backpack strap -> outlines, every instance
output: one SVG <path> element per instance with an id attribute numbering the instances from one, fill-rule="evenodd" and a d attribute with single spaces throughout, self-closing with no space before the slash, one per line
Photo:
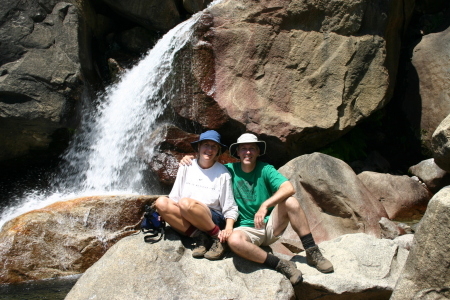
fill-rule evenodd
<path id="1" fill-rule="evenodd" d="M 149 234 L 144 237 L 144 241 L 148 243 L 155 243 L 159 241 L 164 237 L 166 224 L 165 220 L 160 220 L 160 216 L 152 206 L 146 205 L 145 208 L 144 218 L 141 225 L 141 231 L 145 234 Z M 159 236 L 157 235 L 161 235 L 156 239 L 152 239 L 154 238 Z"/>
<path id="2" fill-rule="evenodd" d="M 151 233 L 145 236 L 144 237 L 144 241 L 151 244 L 155 243 L 159 241 L 164 237 L 165 231 L 165 223 L 164 221 L 164 225 L 162 228 L 155 230 L 149 230 L 143 233 Z M 159 236 L 158 235 L 160 234 L 159 238 L 155 239 L 152 238 Z"/>

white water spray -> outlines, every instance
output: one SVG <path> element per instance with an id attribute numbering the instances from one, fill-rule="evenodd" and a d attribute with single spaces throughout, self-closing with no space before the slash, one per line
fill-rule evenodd
<path id="1" fill-rule="evenodd" d="M 189 42 L 193 32 L 192 27 L 200 17 L 202 13 L 198 13 L 188 20 L 180 24 L 167 33 L 143 59 L 134 67 L 122 75 L 120 82 L 107 88 L 106 93 L 98 99 L 100 103 L 96 110 L 86 110 L 82 122 L 82 132 L 76 136 L 64 158 L 64 162 L 61 173 L 56 176 L 53 181 L 53 190 L 41 192 L 33 191 L 28 193 L 13 206 L 5 209 L 0 216 L 0 229 L 7 220 L 34 209 L 41 208 L 58 201 L 82 196 L 99 194 L 103 195 L 114 194 L 146 193 L 151 194 L 144 184 L 142 171 L 147 168 L 143 159 L 150 160 L 153 152 L 153 146 L 149 138 L 154 129 L 155 123 L 164 111 L 171 98 L 171 85 L 166 84 L 171 71 L 175 56 L 180 49 Z M 209 5 L 215 5 L 223 0 L 216 0 Z"/>

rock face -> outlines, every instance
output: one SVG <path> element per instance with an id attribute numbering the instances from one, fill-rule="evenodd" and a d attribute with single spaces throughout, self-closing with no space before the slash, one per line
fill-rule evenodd
<path id="1" fill-rule="evenodd" d="M 295 196 L 299 201 L 305 212 L 312 232 L 316 242 L 329 240 L 345 234 L 363 232 L 380 238 L 380 228 L 378 222 L 383 217 L 388 217 L 385 209 L 379 201 L 374 197 L 348 165 L 340 160 L 321 153 L 314 153 L 307 155 L 303 155 L 289 162 L 278 170 L 294 185 L 296 192 Z M 292 230 L 284 233 L 285 238 L 299 239 Z"/>
<path id="2" fill-rule="evenodd" d="M 432 196 L 431 192 L 426 189 L 421 183 L 407 176 L 397 176 L 372 172 L 365 172 L 358 174 L 358 177 L 368 189 L 371 193 L 384 207 L 390 219 L 403 220 L 419 220 L 425 212 L 428 202 Z"/>
<path id="3" fill-rule="evenodd" d="M 176 6 L 177 1 L 171 0 L 162 1 L 154 0 L 100 0 L 109 6 L 118 13 L 124 16 L 130 20 L 150 30 L 164 31 L 168 31 L 181 21 L 179 13 Z"/>
<path id="4" fill-rule="evenodd" d="M 439 167 L 447 172 L 450 172 L 450 113 L 439 125 L 435 131 L 432 136 L 432 148 L 434 161 Z"/>
<path id="5" fill-rule="evenodd" d="M 335 271 L 330 274 L 323 274 L 305 264 L 306 258 L 304 252 L 294 258 L 294 260 L 302 263 L 297 265 L 304 275 L 304 283 L 295 289 L 298 299 L 355 300 L 374 299 L 372 300 L 389 299 L 408 256 L 408 250 L 400 246 L 394 241 L 376 238 L 362 233 L 345 235 L 334 240 L 321 243 L 320 247 L 324 254 L 333 264 Z"/>
<path id="6" fill-rule="evenodd" d="M 76 101 L 80 96 L 82 84 L 81 64 L 80 59 L 82 44 L 79 37 L 79 19 L 76 7 L 68 3 L 52 1 L 3 1 L 0 5 L 0 36 L 2 41 L 0 45 L 0 138 L 2 142 L 0 146 L 0 161 L 28 154 L 32 150 L 47 149 L 52 140 L 52 135 L 58 128 L 67 127 L 74 116 L 74 109 Z"/>
<path id="7" fill-rule="evenodd" d="M 261 265 L 245 260 L 230 253 L 223 260 L 213 261 L 192 258 L 188 240 L 181 242 L 176 234 L 169 234 L 166 240 L 153 244 L 145 244 L 141 235 L 124 238 L 114 246 L 95 264 L 85 272 L 67 296 L 67 300 L 95 298 L 100 299 L 122 298 L 141 299 L 175 299 L 204 299 L 206 294 L 209 299 L 317 299 L 321 297 L 325 299 L 388 299 L 390 295 L 408 254 L 407 250 L 399 247 L 395 242 L 388 240 L 380 240 L 364 234 L 345 235 L 333 241 L 325 242 L 320 245 L 323 253 L 331 260 L 335 267 L 335 272 L 331 274 L 323 274 L 308 266 L 304 254 L 296 255 L 292 259 L 305 276 L 303 284 L 294 290 L 288 280 L 282 275 Z"/>
<path id="8" fill-rule="evenodd" d="M 391 94 L 397 66 L 397 54 L 401 24 L 409 19 L 413 1 L 393 1 L 389 7 L 385 4 L 373 5 L 371 1 L 298 1 L 240 1 L 238 5 L 233 1 L 225 1 L 210 8 L 210 13 L 205 15 L 198 24 L 191 50 L 186 52 L 185 63 L 181 64 L 187 79 L 184 90 L 187 94 L 173 99 L 172 104 L 179 115 L 205 126 L 218 128 L 232 124 L 234 129 L 228 133 L 234 139 L 245 130 L 260 134 L 262 138 L 271 142 L 268 148 L 273 160 L 283 161 L 324 145 L 336 139 L 372 113 L 386 104 Z M 186 66 L 191 64 L 192 74 Z"/>
<path id="9" fill-rule="evenodd" d="M 420 129 L 423 134 L 422 139 L 429 148 L 431 148 L 431 143 L 432 135 L 442 120 L 444 120 L 450 112 L 450 82 L 448 79 L 448 70 L 450 66 L 450 27 L 443 32 L 430 34 L 423 37 L 420 43 L 415 47 L 412 59 L 412 62 L 416 70 L 419 81 L 419 85 L 421 104 Z"/>
<path id="10" fill-rule="evenodd" d="M 8 222 L 4 225 L 0 234 L 0 283 L 14 283 L 29 280 L 43 279 L 82 273 L 95 262 L 118 240 L 135 232 L 143 214 L 144 204 L 154 201 L 158 196 L 101 196 L 81 198 L 57 203 L 38 210 L 31 211 Z"/>
<path id="11" fill-rule="evenodd" d="M 192 147 L 190 143 L 199 140 L 199 135 L 186 132 L 177 127 L 169 125 L 165 125 L 157 128 L 152 134 L 149 139 L 149 143 L 156 145 L 156 150 L 154 156 L 148 162 L 151 168 L 157 175 L 160 181 L 165 184 L 173 184 L 176 178 L 179 162 L 184 155 L 195 155 L 194 149 Z M 219 156 L 218 161 L 222 164 L 239 161 L 231 156 L 228 150 Z"/>
<path id="12" fill-rule="evenodd" d="M 427 159 L 415 165 L 410 167 L 409 172 L 416 176 L 426 185 L 428 189 L 434 193 L 438 192 L 442 188 L 450 184 L 450 174 L 449 174 L 438 166 L 433 159 Z"/>
<path id="13" fill-rule="evenodd" d="M 450 66 L 450 27 L 442 32 L 425 35 L 419 44 L 415 47 L 412 62 L 417 71 L 417 75 L 419 78 L 419 85 L 422 110 L 420 124 L 420 128 L 423 133 L 422 139 L 431 150 L 431 143 L 432 135 L 441 122 L 445 119 L 450 112 L 450 83 L 448 79 L 448 70 Z"/>
<path id="14" fill-rule="evenodd" d="M 202 10 L 210 3 L 213 1 L 211 0 L 183 0 L 183 6 L 188 12 L 192 14 Z"/>
<path id="15" fill-rule="evenodd" d="M 100 299 L 203 299 L 207 298 L 212 299 L 295 299 L 293 288 L 289 281 L 284 279 L 282 275 L 274 271 L 262 268 L 256 264 L 234 256 L 220 261 L 212 261 L 192 258 L 191 250 L 187 249 L 180 240 L 179 236 L 169 230 L 166 239 L 154 244 L 145 244 L 142 235 L 128 237 L 123 239 L 109 250 L 103 258 L 86 271 L 65 299 L 86 299 L 93 297 Z"/>
<path id="16" fill-rule="evenodd" d="M 431 199 L 427 210 L 418 230 L 415 235 L 415 239 L 408 258 L 405 264 L 405 267 L 392 295 L 392 300 L 411 299 L 448 299 L 450 296 L 450 193 L 450 187 L 446 187 L 440 191 Z"/>

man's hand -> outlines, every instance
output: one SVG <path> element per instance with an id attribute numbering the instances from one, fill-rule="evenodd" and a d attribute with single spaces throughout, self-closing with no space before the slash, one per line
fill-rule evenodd
<path id="1" fill-rule="evenodd" d="M 194 155 L 187 155 L 183 157 L 179 163 L 179 166 L 188 166 L 192 164 L 192 159 L 196 158 L 195 157 Z"/>
<path id="2" fill-rule="evenodd" d="M 265 219 L 268 210 L 266 206 L 262 205 L 261 206 L 255 215 L 254 220 L 255 228 L 259 229 L 263 229 L 265 226 L 264 217 Z"/>

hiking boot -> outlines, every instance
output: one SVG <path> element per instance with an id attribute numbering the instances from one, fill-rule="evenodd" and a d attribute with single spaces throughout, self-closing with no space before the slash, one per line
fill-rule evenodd
<path id="1" fill-rule="evenodd" d="M 219 239 L 217 238 L 213 238 L 213 243 L 209 251 L 204 254 L 204 257 L 210 260 L 217 260 L 221 259 L 226 252 L 228 248 L 228 245 L 225 243 L 221 243 Z"/>
<path id="2" fill-rule="evenodd" d="M 316 244 L 316 246 L 306 249 L 306 258 L 308 265 L 315 267 L 318 270 L 323 273 L 329 273 L 334 271 L 333 265 L 332 264 L 328 259 L 324 258 L 318 246 Z"/>
<path id="3" fill-rule="evenodd" d="M 294 286 L 302 282 L 303 280 L 302 276 L 302 272 L 298 269 L 296 267 L 295 262 L 285 260 L 281 258 L 278 264 L 275 269 L 279 272 L 286 276 L 290 281 L 293 286 Z"/>
<path id="4" fill-rule="evenodd" d="M 193 250 L 192 252 L 192 256 L 196 258 L 199 258 L 204 256 L 204 255 L 208 250 L 211 246 L 211 240 L 209 236 L 203 232 L 201 232 L 198 236 L 194 238 L 196 246 Z"/>

